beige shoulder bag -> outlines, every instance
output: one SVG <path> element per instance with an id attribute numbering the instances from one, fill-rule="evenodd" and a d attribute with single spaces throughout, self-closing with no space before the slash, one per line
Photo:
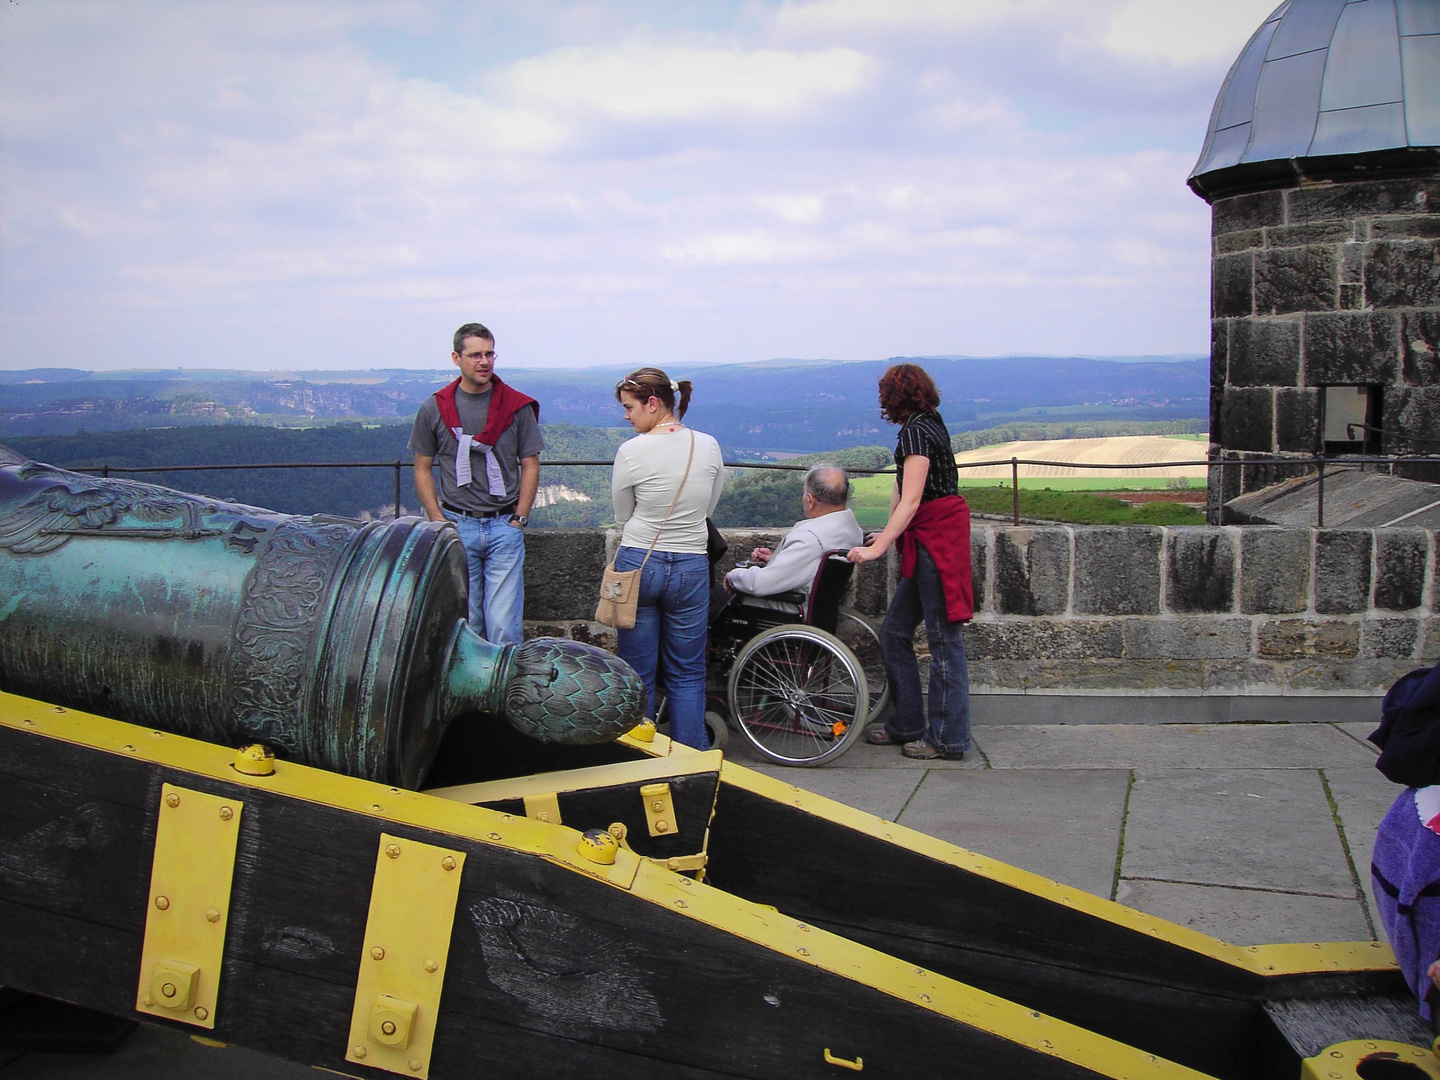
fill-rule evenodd
<path id="1" fill-rule="evenodd" d="M 690 432 L 690 450 L 682 480 L 639 568 L 622 572 L 616 570 L 613 559 L 605 568 L 600 589 L 600 597 L 594 617 L 597 622 L 619 629 L 634 628 L 643 569 L 655 547 L 686 483 L 693 459 L 695 438 L 693 428 Z"/>

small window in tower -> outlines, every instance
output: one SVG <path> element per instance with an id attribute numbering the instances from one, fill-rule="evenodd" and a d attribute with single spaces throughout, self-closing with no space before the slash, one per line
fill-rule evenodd
<path id="1" fill-rule="evenodd" d="M 1378 454 L 1381 447 L 1379 410 L 1381 397 L 1378 387 L 1349 385 L 1323 387 L 1323 445 L 1325 455 Z"/>

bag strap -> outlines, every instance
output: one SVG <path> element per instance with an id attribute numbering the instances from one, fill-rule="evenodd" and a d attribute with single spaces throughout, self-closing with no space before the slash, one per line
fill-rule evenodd
<path id="1" fill-rule="evenodd" d="M 694 430 L 690 428 L 690 447 L 685 470 L 672 502 L 651 543 L 639 570 L 643 570 L 656 545 L 665 525 L 672 513 L 687 481 L 693 459 L 695 440 Z"/>

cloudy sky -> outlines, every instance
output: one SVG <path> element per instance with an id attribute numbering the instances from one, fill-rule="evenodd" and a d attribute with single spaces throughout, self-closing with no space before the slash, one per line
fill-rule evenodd
<path id="1" fill-rule="evenodd" d="M 907 354 L 1202 354 L 1207 348 L 1208 208 L 1184 186 L 1226 68 L 1277 0 L 598 0 L 249 0 L 5 0 L 0 32 L 0 366 L 354 368 L 443 365 L 455 325 L 476 318 L 494 328 L 502 363 L 520 366 L 655 363 L 683 372 L 687 364 L 793 357 L 868 359 Z"/>

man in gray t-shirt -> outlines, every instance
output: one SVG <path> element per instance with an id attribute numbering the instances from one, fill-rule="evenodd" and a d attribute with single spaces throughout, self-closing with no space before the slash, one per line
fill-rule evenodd
<path id="1" fill-rule="evenodd" d="M 495 643 L 520 643 L 523 631 L 523 593 L 524 531 L 538 489 L 539 455 L 544 446 L 538 425 L 538 403 L 494 376 L 494 336 L 480 323 L 466 323 L 455 332 L 452 359 L 460 370 L 460 378 L 421 403 L 408 444 L 415 457 L 415 489 L 429 519 L 454 522 L 467 554 L 469 577 L 469 623 L 478 634 Z"/>

